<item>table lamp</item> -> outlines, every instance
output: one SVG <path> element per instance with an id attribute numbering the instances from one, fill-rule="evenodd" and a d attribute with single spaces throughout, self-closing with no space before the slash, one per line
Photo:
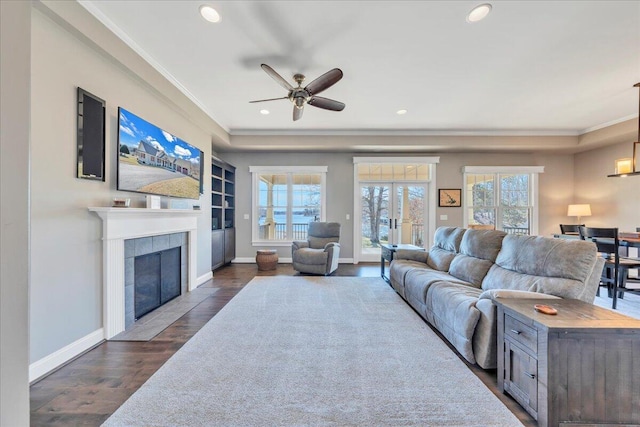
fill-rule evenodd
<path id="1" fill-rule="evenodd" d="M 586 216 L 591 216 L 591 211 L 590 204 L 572 204 L 568 206 L 568 211 L 567 216 L 577 216 L 577 224 L 581 224 L 581 217 Z"/>

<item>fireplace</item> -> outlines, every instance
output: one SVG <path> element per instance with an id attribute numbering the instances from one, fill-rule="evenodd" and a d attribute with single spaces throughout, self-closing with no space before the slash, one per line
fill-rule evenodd
<path id="1" fill-rule="evenodd" d="M 138 319 L 176 297 L 187 292 L 187 272 L 188 233 L 184 232 L 129 239 L 124 240 L 124 265 L 125 331 Z"/>
<path id="2" fill-rule="evenodd" d="M 181 278 L 181 292 L 185 293 L 196 288 L 197 274 L 197 239 L 198 217 L 202 215 L 202 211 L 171 209 L 119 208 L 93 207 L 89 209 L 102 219 L 104 293 L 103 302 L 103 325 L 105 338 L 109 339 L 124 331 L 126 323 L 132 323 L 135 317 L 134 308 L 134 289 L 133 285 L 134 261 L 133 257 L 168 249 L 174 246 L 159 247 L 176 239 L 178 234 L 183 243 L 175 246 L 181 246 L 180 274 Z M 132 245 L 128 242 L 136 242 Z"/>
<path id="3" fill-rule="evenodd" d="M 173 248 L 145 255 L 135 257 L 134 262 L 134 316 L 136 320 L 148 313 L 163 305 L 181 294 L 180 273 L 180 247 Z"/>

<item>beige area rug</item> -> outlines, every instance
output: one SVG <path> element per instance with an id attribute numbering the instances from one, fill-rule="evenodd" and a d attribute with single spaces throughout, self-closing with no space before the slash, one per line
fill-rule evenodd
<path id="1" fill-rule="evenodd" d="M 523 425 L 517 419 L 389 286 L 379 278 L 331 277 L 256 277 L 105 422 L 104 426 L 506 426 L 510 427 Z"/>

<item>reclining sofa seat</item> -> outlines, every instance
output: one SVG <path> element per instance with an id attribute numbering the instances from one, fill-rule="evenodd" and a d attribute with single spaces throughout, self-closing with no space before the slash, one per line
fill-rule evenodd
<path id="1" fill-rule="evenodd" d="M 391 285 L 421 316 L 431 324 L 471 363 L 476 363 L 484 369 L 496 368 L 496 332 L 497 326 L 496 309 L 492 299 L 498 297 L 537 298 L 576 298 L 590 303 L 594 300 L 603 260 L 598 256 L 594 245 L 589 242 L 570 241 L 533 236 L 508 235 L 501 231 L 483 230 L 466 230 L 461 228 L 443 227 L 436 230 L 434 246 L 428 252 L 398 251 L 390 269 Z"/>

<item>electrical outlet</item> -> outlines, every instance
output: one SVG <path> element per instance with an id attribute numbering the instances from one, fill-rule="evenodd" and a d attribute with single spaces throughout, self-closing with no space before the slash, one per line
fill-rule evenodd
<path id="1" fill-rule="evenodd" d="M 448 215 L 440 215 L 440 219 L 441 221 L 445 221 L 448 220 Z"/>
<path id="2" fill-rule="evenodd" d="M 346 214 L 346 220 L 350 220 L 350 214 Z"/>
<path id="3" fill-rule="evenodd" d="M 248 214 L 244 214 L 244 218 L 245 220 L 249 220 L 250 219 L 250 215 Z"/>

